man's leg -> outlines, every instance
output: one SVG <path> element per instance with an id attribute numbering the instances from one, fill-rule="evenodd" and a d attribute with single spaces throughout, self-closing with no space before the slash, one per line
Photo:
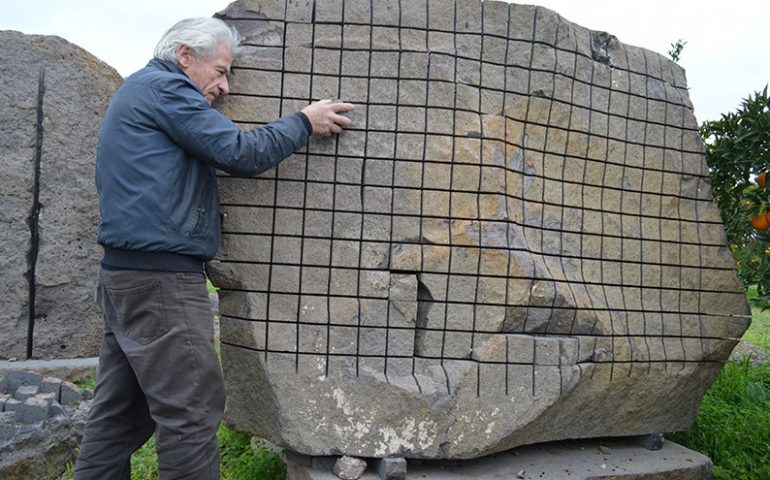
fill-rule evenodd
<path id="1" fill-rule="evenodd" d="M 175 374 L 170 377 L 168 384 L 157 392 L 146 391 L 152 416 L 158 425 L 156 432 L 160 476 L 163 480 L 186 479 L 219 480 L 219 449 L 216 435 L 224 413 L 225 401 L 224 382 L 218 356 L 214 347 L 213 315 L 204 276 L 200 274 L 178 273 L 163 291 L 170 295 L 165 299 L 169 318 L 178 318 L 169 333 L 180 340 L 168 348 L 175 350 Z M 171 397 L 164 396 L 165 391 L 179 392 Z"/>
<path id="2" fill-rule="evenodd" d="M 117 329 L 122 330 L 123 335 L 117 335 L 118 342 L 133 370 L 147 402 L 150 414 L 156 425 L 156 438 L 160 478 L 164 480 L 181 479 L 219 479 L 219 452 L 216 435 L 224 410 L 224 384 L 220 365 L 214 347 L 212 314 L 204 275 L 192 273 L 116 271 L 103 273 L 109 301 L 119 313 Z"/>
<path id="3" fill-rule="evenodd" d="M 119 347 L 115 335 L 110 326 L 116 323 L 116 313 L 110 305 L 104 305 L 104 295 L 100 280 L 99 285 L 98 300 L 105 314 L 105 332 L 100 353 L 99 374 L 95 390 L 95 397 L 89 415 L 88 421 L 80 447 L 80 452 L 75 465 L 74 478 L 78 480 L 97 480 L 105 479 L 130 480 L 130 461 L 132 453 L 144 444 L 154 431 L 155 425 L 150 416 L 146 402 L 133 371 L 125 356 Z"/>

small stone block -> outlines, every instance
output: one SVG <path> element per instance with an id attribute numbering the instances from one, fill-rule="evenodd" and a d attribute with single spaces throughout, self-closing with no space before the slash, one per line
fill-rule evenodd
<path id="1" fill-rule="evenodd" d="M 57 398 L 56 394 L 52 393 L 39 393 L 35 398 L 39 399 L 43 401 L 50 407 L 53 403 L 58 403 L 56 399 Z"/>
<path id="2" fill-rule="evenodd" d="M 38 394 L 38 385 L 20 385 L 16 390 L 13 395 L 16 400 L 23 402 L 29 398 L 33 397 Z"/>
<path id="3" fill-rule="evenodd" d="M 75 385 L 71 383 L 65 381 L 61 383 L 61 388 L 58 401 L 61 405 L 65 406 L 69 406 L 73 405 L 77 403 L 81 400 L 81 393 L 79 388 Z"/>
<path id="4" fill-rule="evenodd" d="M 664 437 L 662 433 L 652 433 L 654 434 L 644 435 L 639 438 L 639 444 L 643 447 L 649 450 L 661 450 L 663 445 Z"/>
<path id="5" fill-rule="evenodd" d="M 48 417 L 48 408 L 49 406 L 45 399 L 43 399 L 36 397 L 32 397 L 25 400 L 16 411 L 21 423 L 30 424 L 45 421 Z"/>
<path id="6" fill-rule="evenodd" d="M 0 444 L 4 444 L 12 439 L 16 433 L 17 429 L 16 424 L 16 412 L 0 412 Z"/>
<path id="7" fill-rule="evenodd" d="M 44 377 L 39 386 L 39 393 L 53 393 L 58 396 L 61 387 L 62 381 L 61 379 L 50 377 Z"/>
<path id="8" fill-rule="evenodd" d="M 0 394 L 7 393 L 8 393 L 8 377 L 6 373 L 4 372 L 0 372 Z"/>
<path id="9" fill-rule="evenodd" d="M 12 370 L 8 372 L 8 392 L 16 391 L 21 385 L 39 385 L 44 377 L 38 373 L 19 370 Z"/>
<path id="10" fill-rule="evenodd" d="M 407 463 L 404 457 L 389 457 L 385 458 L 377 459 L 374 464 L 375 470 L 382 480 L 406 480 Z"/>
<path id="11" fill-rule="evenodd" d="M 48 415 L 49 417 L 53 417 L 57 415 L 64 414 L 65 412 L 64 408 L 57 402 L 53 401 L 50 405 L 48 409 Z"/>
<path id="12" fill-rule="evenodd" d="M 356 480 L 360 478 L 366 470 L 367 466 L 366 462 L 363 459 L 349 456 L 342 456 L 334 463 L 333 470 L 334 474 L 339 478 L 343 480 Z"/>
<path id="13" fill-rule="evenodd" d="M 2 412 L 6 409 L 4 409 L 5 403 L 11 396 L 7 394 L 3 393 L 0 393 L 0 412 Z"/>
<path id="14" fill-rule="evenodd" d="M 23 403 L 13 398 L 7 398 L 4 403 L 4 412 L 16 412 L 18 409 L 22 404 Z"/>

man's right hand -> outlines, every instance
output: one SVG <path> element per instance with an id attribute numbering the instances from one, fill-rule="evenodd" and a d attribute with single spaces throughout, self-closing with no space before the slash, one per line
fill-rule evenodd
<path id="1" fill-rule="evenodd" d="M 312 134 L 318 136 L 329 136 L 340 133 L 343 127 L 351 125 L 351 119 L 339 114 L 349 111 L 354 108 L 353 104 L 341 102 L 335 103 L 330 100 L 322 100 L 309 105 L 302 110 L 311 122 L 312 128 Z"/>

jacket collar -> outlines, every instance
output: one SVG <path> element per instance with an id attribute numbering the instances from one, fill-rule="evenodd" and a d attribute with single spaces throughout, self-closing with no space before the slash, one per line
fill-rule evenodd
<path id="1" fill-rule="evenodd" d="M 181 74 L 187 76 L 184 72 L 176 63 L 168 61 L 161 60 L 153 58 L 146 66 L 149 67 L 170 72 L 175 73 Z"/>

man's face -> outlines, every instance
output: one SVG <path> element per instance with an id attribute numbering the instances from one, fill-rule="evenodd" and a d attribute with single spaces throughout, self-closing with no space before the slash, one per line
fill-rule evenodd
<path id="1" fill-rule="evenodd" d="M 230 90 L 227 77 L 232 63 L 232 53 L 225 45 L 221 44 L 217 47 L 215 55 L 208 59 L 199 59 L 187 45 L 181 45 L 177 50 L 177 62 L 188 77 L 199 87 L 210 105 L 219 95 L 227 95 Z"/>

